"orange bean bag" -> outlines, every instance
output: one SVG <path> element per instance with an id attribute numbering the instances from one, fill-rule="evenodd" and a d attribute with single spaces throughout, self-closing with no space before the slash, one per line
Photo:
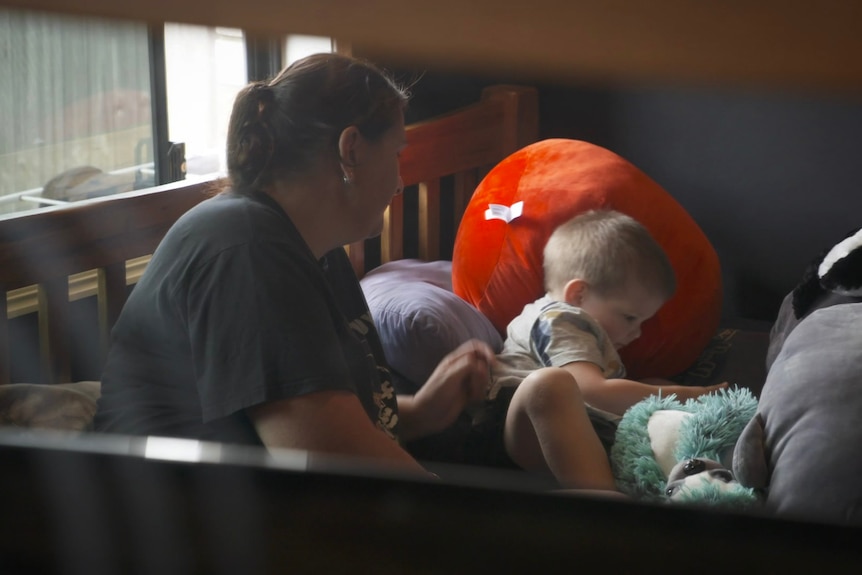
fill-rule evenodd
<path id="1" fill-rule="evenodd" d="M 455 239 L 452 270 L 453 291 L 484 313 L 504 336 L 508 324 L 524 307 L 544 293 L 542 255 L 546 241 L 557 226 L 581 212 L 603 208 L 619 210 L 641 222 L 665 250 L 677 275 L 677 292 L 642 329 L 642 336 L 620 352 L 630 378 L 669 377 L 689 367 L 707 345 L 719 325 L 722 294 L 721 273 L 717 254 L 698 225 L 674 198 L 633 164 L 606 149 L 580 140 L 550 139 L 527 146 L 500 162 L 481 182 L 466 209 Z M 490 204 L 509 206 L 523 200 L 523 214 L 509 222 L 485 217 Z"/>

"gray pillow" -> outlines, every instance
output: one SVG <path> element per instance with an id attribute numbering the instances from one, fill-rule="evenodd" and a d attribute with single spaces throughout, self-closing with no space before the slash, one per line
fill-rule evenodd
<path id="1" fill-rule="evenodd" d="M 862 427 L 859 420 L 862 409 L 862 303 L 846 303 L 818 309 L 792 325 L 779 326 L 772 335 L 778 339 L 770 352 L 774 354 L 761 395 L 757 412 L 740 437 L 734 453 L 734 470 L 740 482 L 750 487 L 765 488 L 767 506 L 778 514 L 802 519 L 862 525 Z M 786 299 L 780 317 L 785 317 L 790 301 Z"/>
<path id="2" fill-rule="evenodd" d="M 841 304 L 862 302 L 862 298 L 829 292 L 822 293 L 809 304 L 809 311 L 801 319 L 796 316 L 794 308 L 794 292 L 790 292 L 783 301 L 776 320 L 771 329 L 766 361 L 767 369 L 772 365 L 781 349 L 785 340 L 793 329 L 814 310 Z"/>
<path id="3" fill-rule="evenodd" d="M 488 319 L 474 307 L 451 291 L 451 261 L 426 262 L 413 259 L 392 261 L 371 271 L 360 282 L 381 340 L 386 357 L 395 374 L 397 391 L 401 393 L 413 393 L 425 382 L 444 356 L 468 339 L 474 338 L 487 342 L 496 352 L 502 348 L 502 338 Z"/>

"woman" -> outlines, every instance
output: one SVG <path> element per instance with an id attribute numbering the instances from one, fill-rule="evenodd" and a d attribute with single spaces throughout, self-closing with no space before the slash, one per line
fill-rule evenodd
<path id="1" fill-rule="evenodd" d="M 478 342 L 468 342 L 447 356 L 416 396 L 395 398 L 379 342 L 358 281 L 341 246 L 381 233 L 384 209 L 403 186 L 399 170 L 399 154 L 405 145 L 404 110 L 408 95 L 376 68 L 365 62 L 334 54 L 318 54 L 295 63 L 270 82 L 251 84 L 237 96 L 230 121 L 227 145 L 229 189 L 191 209 L 168 231 L 126 304 L 112 334 L 112 346 L 102 378 L 103 392 L 96 418 L 96 429 L 109 432 L 185 437 L 367 457 L 419 471 L 421 467 L 398 443 L 440 431 L 451 424 L 468 403 L 484 397 L 493 350 Z"/>

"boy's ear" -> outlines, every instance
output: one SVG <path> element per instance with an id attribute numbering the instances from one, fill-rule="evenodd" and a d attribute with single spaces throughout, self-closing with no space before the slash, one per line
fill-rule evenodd
<path id="1" fill-rule="evenodd" d="M 566 283 L 563 289 L 563 296 L 565 301 L 571 305 L 577 306 L 581 306 L 584 298 L 589 290 L 589 285 L 585 280 L 579 279 L 573 279 Z"/>

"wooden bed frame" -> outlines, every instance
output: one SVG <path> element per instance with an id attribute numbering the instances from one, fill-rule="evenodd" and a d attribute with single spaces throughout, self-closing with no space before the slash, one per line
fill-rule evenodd
<path id="1" fill-rule="evenodd" d="M 99 344 L 102 359 L 108 348 L 110 331 L 133 285 L 168 228 L 187 210 L 206 198 L 217 182 L 211 181 L 199 183 L 182 183 L 18 215 L 4 216 L 0 224 L 0 384 L 10 383 L 11 364 L 9 319 L 32 310 L 37 314 L 41 383 L 70 382 L 75 329 L 69 313 L 70 301 L 94 295 L 97 299 Z M 455 230 L 473 190 L 483 175 L 501 159 L 538 138 L 538 95 L 534 88 L 502 85 L 485 89 L 478 103 L 407 128 L 408 145 L 402 155 L 402 176 L 407 188 L 404 195 L 396 196 L 386 214 L 382 237 L 348 246 L 351 261 L 359 277 L 376 264 L 410 256 L 426 260 L 449 259 Z M 415 193 L 415 214 L 405 213 L 405 197 Z M 416 242 L 416 254 L 405 252 L 405 243 Z M 374 261 L 365 255 L 369 248 L 380 254 Z M 417 222 L 416 230 L 404 225 L 407 218 Z"/>

